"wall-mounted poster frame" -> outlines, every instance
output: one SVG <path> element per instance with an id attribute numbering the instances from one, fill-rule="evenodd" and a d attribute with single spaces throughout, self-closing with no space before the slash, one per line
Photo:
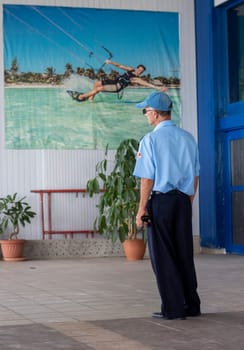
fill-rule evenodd
<path id="1" fill-rule="evenodd" d="M 14 5 L 3 4 L 4 63 L 5 145 L 6 149 L 104 149 L 108 143 L 110 149 L 115 149 L 125 137 L 138 139 L 149 130 L 146 120 L 139 117 L 134 105 L 145 99 L 148 94 L 154 91 L 167 91 L 173 102 L 172 118 L 179 126 L 181 123 L 179 35 L 179 15 L 175 12 L 114 9 L 107 9 L 55 6 Z"/>

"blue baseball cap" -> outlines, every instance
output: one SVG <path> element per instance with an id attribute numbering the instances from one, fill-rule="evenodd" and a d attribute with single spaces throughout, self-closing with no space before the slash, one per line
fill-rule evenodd
<path id="1" fill-rule="evenodd" d="M 168 95 L 165 93 L 160 91 L 158 92 L 154 92 L 149 95 L 143 102 L 136 104 L 136 108 L 141 108 L 150 107 L 156 110 L 161 111 L 170 111 L 172 108 L 172 102 Z"/>

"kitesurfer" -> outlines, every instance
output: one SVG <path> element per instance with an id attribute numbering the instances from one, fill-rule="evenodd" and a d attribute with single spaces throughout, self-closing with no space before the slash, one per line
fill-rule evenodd
<path id="1" fill-rule="evenodd" d="M 135 68 L 127 66 L 121 64 L 110 60 L 106 60 L 105 63 L 110 64 L 120 69 L 125 71 L 125 73 L 121 75 L 114 79 L 108 79 L 106 78 L 102 80 L 97 80 L 94 84 L 93 88 L 90 92 L 84 93 L 73 92 L 72 97 L 79 101 L 89 100 L 93 100 L 96 94 L 103 92 L 118 93 L 128 86 L 136 84 L 142 86 L 152 88 L 163 91 L 165 91 L 165 87 L 155 85 L 146 81 L 139 77 L 146 69 L 145 65 L 140 64 Z"/>

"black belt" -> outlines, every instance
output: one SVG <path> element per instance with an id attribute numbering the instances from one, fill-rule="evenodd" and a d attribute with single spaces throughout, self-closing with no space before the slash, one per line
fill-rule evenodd
<path id="1" fill-rule="evenodd" d="M 173 194 L 179 194 L 187 196 L 189 196 L 183 192 L 179 191 L 181 190 L 175 189 L 174 190 L 170 190 L 170 191 L 163 193 L 165 192 L 156 191 L 152 191 L 153 196 L 154 195 L 157 195 L 162 194 L 160 195 Z"/>

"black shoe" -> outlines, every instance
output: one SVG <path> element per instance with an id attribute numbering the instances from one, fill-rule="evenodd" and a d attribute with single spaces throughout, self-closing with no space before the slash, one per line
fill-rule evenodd
<path id="1" fill-rule="evenodd" d="M 160 312 L 156 312 L 152 314 L 152 317 L 155 318 L 163 319 L 168 320 L 185 320 L 186 318 L 185 316 L 179 317 L 168 317 L 164 315 Z"/>
<path id="2" fill-rule="evenodd" d="M 198 311 L 194 311 L 186 310 L 186 316 L 191 317 L 196 317 L 201 316 L 201 311 L 200 310 Z"/>

